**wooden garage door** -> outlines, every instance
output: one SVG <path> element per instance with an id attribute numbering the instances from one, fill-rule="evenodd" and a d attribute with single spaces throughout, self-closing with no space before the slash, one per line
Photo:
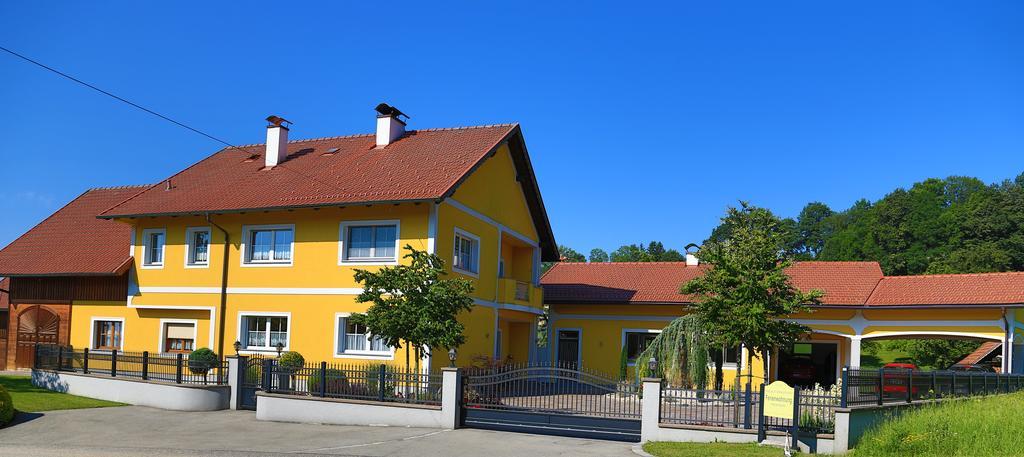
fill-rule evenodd
<path id="1" fill-rule="evenodd" d="M 34 361 L 34 352 L 36 344 L 58 344 L 58 336 L 60 321 L 58 316 L 40 305 L 36 305 L 18 314 L 16 364 L 17 368 L 31 368 Z"/>

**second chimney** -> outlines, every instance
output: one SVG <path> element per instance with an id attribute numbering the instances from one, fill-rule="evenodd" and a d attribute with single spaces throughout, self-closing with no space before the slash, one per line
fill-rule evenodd
<path id="1" fill-rule="evenodd" d="M 285 124 L 290 124 L 290 122 L 277 116 L 272 115 L 266 119 L 271 124 L 267 126 L 267 134 L 265 158 L 265 167 L 271 168 L 284 161 L 287 155 L 288 134 L 289 130 Z"/>
<path id="2" fill-rule="evenodd" d="M 409 117 L 397 109 L 385 103 L 381 103 L 375 108 L 378 113 L 377 117 L 376 132 L 376 147 L 384 147 L 398 140 L 405 132 L 406 123 L 398 117 L 401 116 Z"/>

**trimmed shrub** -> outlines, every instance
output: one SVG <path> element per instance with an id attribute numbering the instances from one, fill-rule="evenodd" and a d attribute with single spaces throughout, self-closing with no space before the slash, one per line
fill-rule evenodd
<path id="1" fill-rule="evenodd" d="M 206 374 L 219 360 L 219 358 L 215 352 L 208 348 L 199 348 L 188 355 L 188 369 L 194 374 Z"/>
<path id="2" fill-rule="evenodd" d="M 292 372 L 293 373 L 298 371 L 304 367 L 305 363 L 304 357 L 299 353 L 295 351 L 289 351 L 282 354 L 278 360 L 278 366 L 284 371 Z"/>
<path id="3" fill-rule="evenodd" d="M 14 408 L 12 399 L 10 395 L 4 387 L 0 385 L 0 427 L 4 426 L 12 421 L 14 416 Z"/>

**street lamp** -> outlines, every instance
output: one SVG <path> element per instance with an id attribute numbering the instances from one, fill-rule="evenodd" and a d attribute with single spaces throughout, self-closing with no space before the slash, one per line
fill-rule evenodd
<path id="1" fill-rule="evenodd" d="M 448 353 L 448 357 L 450 361 L 450 365 L 449 366 L 453 368 L 455 367 L 455 359 L 456 361 L 457 352 L 455 348 L 454 347 L 449 349 Z"/>
<path id="2" fill-rule="evenodd" d="M 236 356 L 238 356 L 242 345 L 240 341 L 236 340 L 233 344 L 233 347 L 236 354 Z"/>
<path id="3" fill-rule="evenodd" d="M 284 344 L 283 343 L 279 341 L 275 346 L 278 356 L 278 358 L 280 358 L 284 348 Z"/>

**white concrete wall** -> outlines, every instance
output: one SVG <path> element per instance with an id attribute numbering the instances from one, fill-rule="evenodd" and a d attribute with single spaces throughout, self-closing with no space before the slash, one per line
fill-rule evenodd
<path id="1" fill-rule="evenodd" d="M 93 375 L 88 375 L 32 370 L 32 382 L 35 386 L 69 394 L 135 405 L 182 411 L 210 411 L 227 409 L 230 401 L 230 386 L 218 386 L 182 385 L 150 381 L 134 380 Z"/>
<path id="2" fill-rule="evenodd" d="M 287 395 L 267 394 L 260 392 L 257 396 L 256 416 L 257 420 L 340 425 L 375 425 L 433 428 L 452 428 L 446 424 L 442 408 L 394 403 L 390 404 L 355 400 L 327 399 L 316 397 L 304 397 Z"/>

